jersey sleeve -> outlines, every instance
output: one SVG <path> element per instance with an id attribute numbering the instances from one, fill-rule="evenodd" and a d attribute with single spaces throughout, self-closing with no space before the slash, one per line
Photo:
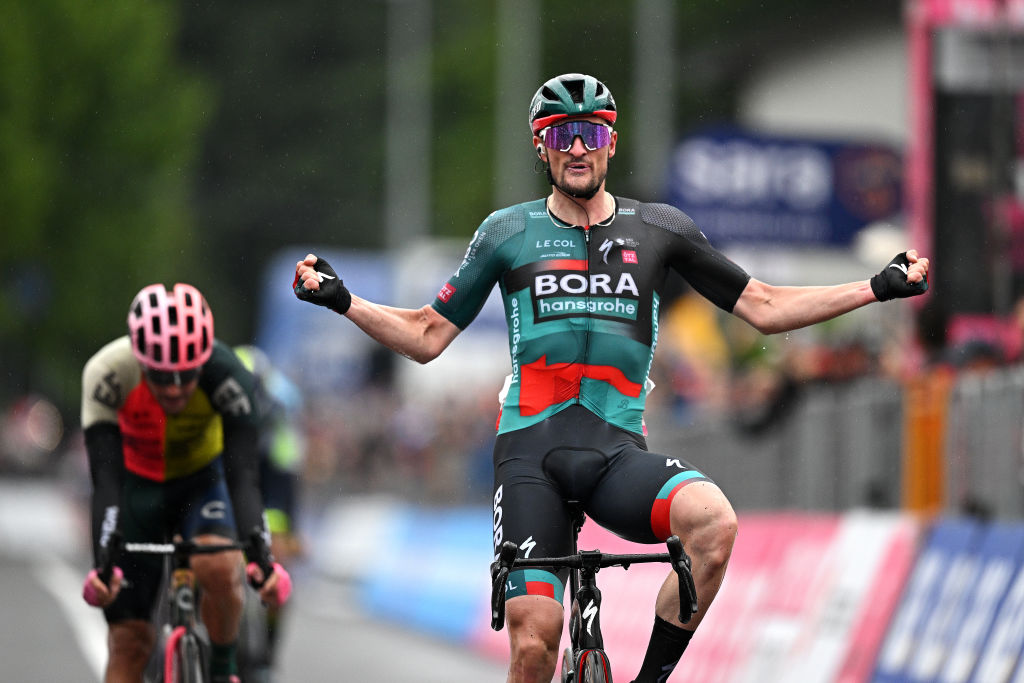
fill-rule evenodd
<path id="1" fill-rule="evenodd" d="M 87 361 L 82 371 L 81 424 L 84 430 L 98 423 L 118 423 L 118 409 L 124 404 L 128 393 L 139 380 L 141 371 L 137 362 L 129 350 L 129 341 L 126 335 L 106 345 Z"/>
<path id="2" fill-rule="evenodd" d="M 259 485 L 259 465 L 258 438 L 259 418 L 256 401 L 256 380 L 227 345 L 217 340 L 212 357 L 204 367 L 200 380 L 214 407 L 220 413 L 224 431 L 224 446 L 222 455 L 226 479 L 234 510 L 240 540 L 245 542 L 255 527 L 264 532 L 262 501 Z"/>
<path id="3" fill-rule="evenodd" d="M 81 420 L 92 488 L 90 509 L 94 562 L 98 564 L 101 548 L 106 546 L 111 534 L 119 525 L 119 498 L 125 470 L 121 435 L 117 413 L 133 383 L 137 378 L 138 368 L 130 352 L 125 353 L 128 342 L 126 336 L 108 344 L 89 359 L 82 371 Z"/>
<path id="4" fill-rule="evenodd" d="M 465 329 L 478 315 L 495 284 L 513 261 L 521 247 L 526 225 L 525 213 L 519 205 L 491 213 L 474 234 L 459 267 L 440 290 L 432 305 L 437 312 L 461 329 Z"/>
<path id="5" fill-rule="evenodd" d="M 646 223 L 663 228 L 671 235 L 666 241 L 667 261 L 696 291 L 722 309 L 731 312 L 750 279 L 749 275 L 739 266 L 715 249 L 690 217 L 677 208 L 666 204 L 646 203 L 640 207 L 641 219 Z"/>

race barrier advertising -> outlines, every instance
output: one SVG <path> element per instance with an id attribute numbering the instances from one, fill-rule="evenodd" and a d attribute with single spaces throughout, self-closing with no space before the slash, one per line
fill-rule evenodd
<path id="1" fill-rule="evenodd" d="M 712 609 L 694 637 L 671 682 L 777 683 L 1024 683 L 1024 524 L 949 518 L 932 521 L 896 512 L 853 510 L 842 514 L 790 512 L 740 514 L 740 530 L 725 580 Z M 355 506 L 331 516 L 318 534 L 347 541 L 316 560 L 324 572 L 359 584 L 363 607 L 381 618 L 417 628 L 501 660 L 508 658 L 507 634 L 489 629 L 490 517 L 486 508 L 432 509 L 377 502 L 369 515 Z M 629 680 L 639 668 L 651 629 L 653 601 L 668 569 L 650 564 L 601 570 L 597 580 L 603 595 L 602 626 L 615 680 Z M 580 547 L 618 553 L 657 551 L 656 547 L 631 544 L 588 522 L 580 534 Z M 388 551 L 399 546 L 416 558 L 414 570 L 407 561 Z M 376 561 L 345 564 L 343 557 L 351 554 Z M 356 549 L 352 544 L 374 543 L 380 547 Z"/>

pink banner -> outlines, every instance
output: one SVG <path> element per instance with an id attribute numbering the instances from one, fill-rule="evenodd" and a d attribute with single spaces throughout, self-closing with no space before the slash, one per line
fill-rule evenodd
<path id="1" fill-rule="evenodd" d="M 780 681 L 860 683 L 869 679 L 890 614 L 895 607 L 913 557 L 918 531 L 917 524 L 904 516 L 858 512 L 841 515 L 786 513 L 741 515 L 739 535 L 723 586 L 670 681 L 677 683 L 714 681 L 724 683 Z M 631 680 L 639 670 L 651 631 L 655 597 L 668 572 L 664 565 L 635 565 L 627 571 L 615 568 L 603 569 L 597 577 L 602 594 L 602 629 L 615 680 Z M 660 547 L 631 544 L 588 522 L 581 535 L 579 547 L 619 553 L 660 552 Z M 487 631 L 474 641 L 477 649 L 508 660 L 507 634 Z M 489 618 L 482 610 L 481 625 Z"/>
<path id="2" fill-rule="evenodd" d="M 910 5 L 911 17 L 922 19 L 931 26 L 950 25 L 985 27 L 992 27 L 1000 25 L 1024 26 L 1024 0 L 914 0 Z"/>

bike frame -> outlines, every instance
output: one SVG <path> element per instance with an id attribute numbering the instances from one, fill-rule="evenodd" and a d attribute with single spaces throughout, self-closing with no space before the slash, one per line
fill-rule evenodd
<path id="1" fill-rule="evenodd" d="M 563 661 L 563 680 L 575 681 L 582 657 L 597 650 L 607 663 L 600 625 L 601 593 L 597 586 L 596 575 L 601 568 L 617 566 L 627 569 L 635 563 L 669 562 L 679 578 L 680 621 L 687 623 L 698 610 L 696 591 L 691 569 L 691 561 L 678 537 L 673 535 L 666 540 L 668 553 L 624 554 L 606 554 L 598 550 L 578 551 L 577 542 L 585 517 L 581 510 L 574 506 L 571 510 L 573 522 L 573 554 L 565 557 L 517 558 L 518 546 L 512 542 L 505 542 L 491 566 L 492 582 L 492 628 L 497 631 L 503 629 L 505 593 L 508 574 L 514 568 L 569 568 L 569 590 L 573 594 L 569 625 L 570 650 Z"/>
<path id="2" fill-rule="evenodd" d="M 207 664 L 200 651 L 196 602 L 196 577 L 190 565 L 191 557 L 195 555 L 244 550 L 245 546 L 239 543 L 201 545 L 194 542 L 177 540 L 171 543 L 124 543 L 118 535 L 111 539 L 110 551 L 99 576 L 108 578 L 121 552 L 164 555 L 170 557 L 170 570 L 168 579 L 167 600 L 169 613 L 166 625 L 170 631 L 164 646 L 162 671 L 164 683 L 177 683 L 183 678 L 175 664 L 193 669 L 198 665 L 202 672 L 202 680 L 209 679 L 206 670 Z M 197 663 L 192 661 L 196 655 L 204 660 Z M 183 648 L 182 656 L 178 656 L 179 648 Z"/>

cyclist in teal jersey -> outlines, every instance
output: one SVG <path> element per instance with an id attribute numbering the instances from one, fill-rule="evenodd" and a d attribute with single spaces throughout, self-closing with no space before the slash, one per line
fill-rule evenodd
<path id="1" fill-rule="evenodd" d="M 634 542 L 653 543 L 678 534 L 692 558 L 700 609 L 685 626 L 678 620 L 678 584 L 673 573 L 654 600 L 655 620 L 648 650 L 635 682 L 666 681 L 701 622 L 722 583 L 737 531 L 737 518 L 727 498 L 710 478 L 681 458 L 647 452 L 642 416 L 655 346 L 662 289 L 669 270 L 677 271 L 699 294 L 768 335 L 823 322 L 873 302 L 922 294 L 927 288 L 928 260 L 911 250 L 900 254 L 871 279 L 839 285 L 806 287 L 775 286 L 757 280 L 713 248 L 694 222 L 677 208 L 614 196 L 604 188 L 608 165 L 617 150 L 616 104 L 606 85 L 591 76 L 572 73 L 549 79 L 535 93 L 529 111 L 532 141 L 553 189 L 547 197 L 494 212 L 476 229 L 462 262 L 431 304 L 415 310 L 382 306 L 352 294 L 328 263 L 312 254 L 297 263 L 293 288 L 299 298 L 340 312 L 380 343 L 423 364 L 438 356 L 477 315 L 494 285 L 499 285 L 507 318 L 512 372 L 503 401 L 494 452 L 494 549 L 514 540 L 525 558 L 569 554 L 573 534 L 566 501 L 577 501 L 598 524 Z M 563 618 L 564 573 L 529 569 L 510 574 L 506 613 L 511 645 L 510 681 L 550 681 L 556 665 Z"/>

